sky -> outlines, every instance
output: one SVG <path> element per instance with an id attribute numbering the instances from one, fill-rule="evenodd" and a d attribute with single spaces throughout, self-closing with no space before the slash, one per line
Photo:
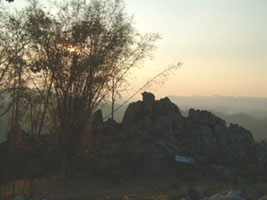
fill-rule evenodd
<path id="1" fill-rule="evenodd" d="M 155 84 L 145 90 L 152 91 L 158 97 L 173 95 L 182 96 L 205 95 L 210 96 L 215 95 L 253 97 L 267 97 L 267 4 L 267 0 L 125 0 L 125 8 L 127 13 L 134 16 L 134 25 L 140 33 L 159 33 L 162 39 L 156 42 L 157 49 L 153 52 L 153 59 L 147 59 L 138 69 L 133 72 L 130 81 L 132 88 L 136 89 L 140 87 L 148 80 L 168 65 L 179 61 L 183 63 L 182 67 L 168 77 L 164 84 Z M 21 7 L 25 4 L 25 0 L 17 0 L 9 6 Z"/>
<path id="2" fill-rule="evenodd" d="M 154 53 L 154 59 L 144 63 L 144 67 L 140 70 L 140 74 L 146 74 L 146 78 L 150 78 L 152 72 L 156 73 L 165 66 L 176 61 L 182 62 L 183 66 L 167 79 L 164 85 L 154 86 L 154 92 L 160 96 L 173 95 L 183 96 L 200 95 L 206 95 L 210 96 L 215 95 L 236 96 L 267 97 L 267 1 L 265 0 L 152 0 L 126 0 L 126 8 L 128 12 L 134 15 L 134 21 L 136 26 L 141 33 L 150 32 L 156 32 L 160 34 L 162 39 L 156 43 L 158 48 Z"/>

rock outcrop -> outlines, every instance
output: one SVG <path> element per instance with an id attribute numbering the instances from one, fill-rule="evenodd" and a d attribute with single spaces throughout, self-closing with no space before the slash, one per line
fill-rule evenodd
<path id="1" fill-rule="evenodd" d="M 258 144 L 255 143 L 251 133 L 247 130 L 235 124 L 226 125 L 226 122 L 210 112 L 190 109 L 188 117 L 184 117 L 177 106 L 170 101 L 167 97 L 155 101 L 155 97 L 152 93 L 144 92 L 142 101 L 131 103 L 126 110 L 122 123 L 117 123 L 111 120 L 104 123 L 103 135 L 108 138 L 108 145 L 101 150 L 102 154 L 111 159 L 114 165 L 120 164 L 120 168 L 125 168 L 129 169 L 134 168 L 139 170 L 130 173 L 136 174 L 140 173 L 151 174 L 158 174 L 167 169 L 174 160 L 174 156 L 177 154 L 196 158 L 199 162 L 213 164 L 221 166 L 235 163 L 239 164 L 250 165 L 252 161 L 266 166 L 267 160 L 267 154 L 262 153 L 261 149 L 267 149 L 266 143 Z M 103 162 L 101 167 L 96 165 L 95 167 L 109 168 L 111 167 L 105 167 Z"/>

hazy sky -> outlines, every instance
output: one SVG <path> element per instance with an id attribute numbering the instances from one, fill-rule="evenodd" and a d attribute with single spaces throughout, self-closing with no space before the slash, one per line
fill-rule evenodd
<path id="1" fill-rule="evenodd" d="M 126 0 L 126 7 L 129 13 L 135 14 L 135 23 L 140 32 L 159 32 L 163 39 L 157 43 L 158 48 L 154 55 L 154 60 L 145 63 L 145 67 L 140 70 L 140 74 L 146 73 L 148 78 L 152 72 L 160 71 L 160 68 L 174 61 L 181 61 L 183 64 L 182 68 L 169 78 L 165 85 L 159 87 L 156 92 L 161 96 L 172 94 L 173 95 L 213 95 L 217 94 L 231 96 L 267 96 L 267 0 L 155 0 Z"/>
<path id="2" fill-rule="evenodd" d="M 156 86 L 157 90 L 151 90 L 159 96 L 174 95 L 184 96 L 191 95 L 212 95 L 241 96 L 258 96 L 267 97 L 267 0 L 125 0 L 126 8 L 127 12 L 134 15 L 134 21 L 137 28 L 141 33 L 150 32 L 156 32 L 160 34 L 162 39 L 156 43 L 158 47 L 154 53 L 154 58 L 145 62 L 143 67 L 138 70 L 136 77 L 138 81 L 133 80 L 134 84 L 138 87 L 168 64 L 178 61 L 182 62 L 183 66 L 171 76 L 165 84 Z M 15 0 L 15 5 L 19 4 L 23 5 L 24 0 Z"/>

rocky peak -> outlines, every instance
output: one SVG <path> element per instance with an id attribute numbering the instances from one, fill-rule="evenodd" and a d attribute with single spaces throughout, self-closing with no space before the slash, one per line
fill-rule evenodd
<path id="1" fill-rule="evenodd" d="M 152 110 L 154 102 L 155 102 L 155 98 L 154 94 L 146 92 L 144 92 L 142 93 L 143 101 L 144 113 L 148 114 L 152 114 Z"/>
<path id="2" fill-rule="evenodd" d="M 129 105 L 125 112 L 122 123 L 124 126 L 128 128 L 133 126 L 137 128 L 145 130 L 150 129 L 160 130 L 164 127 L 167 131 L 172 130 L 176 127 L 178 122 L 182 124 L 182 116 L 180 111 L 178 107 L 170 101 L 168 97 L 159 100 L 155 100 L 154 94 L 147 92 L 142 93 L 143 101 L 140 101 L 129 104 Z"/>

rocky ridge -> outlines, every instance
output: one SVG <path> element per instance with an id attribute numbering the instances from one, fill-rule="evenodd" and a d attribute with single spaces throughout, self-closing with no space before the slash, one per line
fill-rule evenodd
<path id="1" fill-rule="evenodd" d="M 257 143 L 254 140 L 251 132 L 236 124 L 231 124 L 227 126 L 225 121 L 216 116 L 210 112 L 198 110 L 190 109 L 188 117 L 184 117 L 177 106 L 166 97 L 155 101 L 155 97 L 152 93 L 144 92 L 142 101 L 138 101 L 130 104 L 125 112 L 122 123 L 118 123 L 110 119 L 103 123 L 103 130 L 98 135 L 106 138 L 107 144 L 97 151 L 98 158 L 106 158 L 101 161 L 95 159 L 94 166 L 88 167 L 95 171 L 102 173 L 116 174 L 122 171 L 130 171 L 130 176 L 159 174 L 165 171 L 174 164 L 174 155 L 181 155 L 195 158 L 199 164 L 207 164 L 230 167 L 237 167 L 244 166 L 249 169 L 253 169 L 265 168 L 267 159 L 267 146 L 265 142 Z"/>

